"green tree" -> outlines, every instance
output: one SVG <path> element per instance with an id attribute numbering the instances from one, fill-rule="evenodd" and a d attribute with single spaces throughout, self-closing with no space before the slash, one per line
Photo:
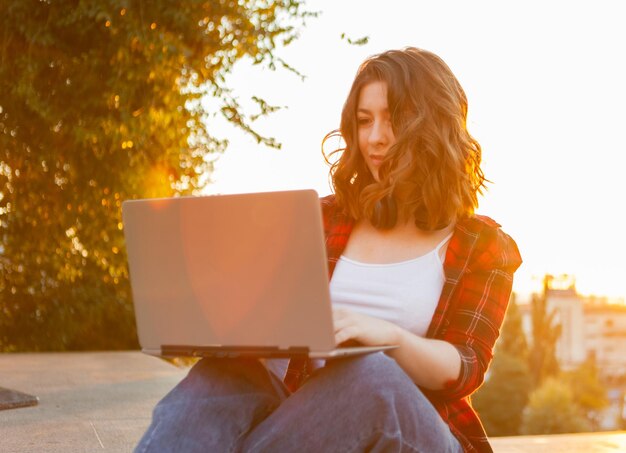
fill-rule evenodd
<path id="1" fill-rule="evenodd" d="M 543 289 L 541 294 L 532 296 L 532 339 L 529 351 L 529 366 L 532 377 L 533 386 L 538 387 L 547 378 L 551 376 L 556 376 L 560 370 L 556 355 L 556 345 L 561 333 L 561 325 L 555 322 L 556 311 L 548 311 L 548 296 L 550 284 L 552 277 L 549 275 L 545 275 L 543 281 Z"/>
<path id="2" fill-rule="evenodd" d="M 523 411 L 527 403 L 531 385 L 531 380 L 527 362 L 518 357 L 503 351 L 498 351 L 494 358 L 489 378 L 472 397 L 472 404 L 479 414 L 487 433 L 491 436 L 509 436 L 519 434 Z"/>
<path id="3" fill-rule="evenodd" d="M 183 2 L 122 0 L 5 0 L 0 3 L 0 351 L 128 348 L 136 345 L 120 210 L 122 200 L 194 193 L 202 184 L 202 176 L 211 170 L 209 155 L 223 151 L 227 141 L 209 134 L 210 119 L 201 108 L 200 97 L 211 95 L 222 116 L 271 147 L 278 143 L 254 131 L 252 120 L 276 109 L 263 100 L 255 98 L 259 112 L 243 112 L 226 78 L 235 62 L 245 57 L 272 69 L 289 65 L 275 55 L 275 49 L 297 38 L 297 29 L 311 13 L 303 11 L 302 0 L 190 0 Z"/>
<path id="4" fill-rule="evenodd" d="M 562 373 L 562 380 L 570 386 L 574 402 L 580 409 L 582 414 L 589 422 L 593 431 L 600 429 L 600 418 L 602 410 L 606 408 L 609 404 L 607 390 L 601 381 L 595 360 L 589 359 L 574 370 Z"/>
<path id="5" fill-rule="evenodd" d="M 493 361 L 486 381 L 472 397 L 472 404 L 479 414 L 487 433 L 492 436 L 518 435 L 523 411 L 527 403 L 531 385 L 531 379 L 528 364 L 528 348 L 522 326 L 522 319 L 520 311 L 513 293 L 502 327 L 500 337 L 497 342 Z"/>
<path id="6" fill-rule="evenodd" d="M 554 377 L 549 377 L 536 389 L 531 394 L 528 406 L 524 413 L 521 430 L 522 434 L 550 434 L 583 432 L 590 431 L 591 427 L 590 423 L 581 413 L 580 407 L 576 403 L 571 387 L 566 383 L 561 381 Z"/>
<path id="7" fill-rule="evenodd" d="M 501 352 L 518 357 L 522 360 L 526 361 L 528 359 L 529 349 L 525 333 L 523 327 L 522 316 L 516 298 L 516 294 L 512 293 L 511 298 L 501 330 L 501 334 L 496 345 L 496 355 Z"/>

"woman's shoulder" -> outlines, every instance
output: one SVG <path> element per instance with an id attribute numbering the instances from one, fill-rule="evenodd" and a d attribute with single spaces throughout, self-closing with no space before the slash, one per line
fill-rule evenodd
<path id="1" fill-rule="evenodd" d="M 483 215 L 474 214 L 475 215 L 462 219 L 457 222 L 457 226 L 460 226 L 464 228 L 468 229 L 473 232 L 478 233 L 486 229 L 491 230 L 500 229 L 501 225 L 490 217 Z"/>
<path id="2" fill-rule="evenodd" d="M 464 242 L 471 245 L 470 267 L 476 270 L 483 268 L 498 268 L 513 272 L 521 265 L 522 259 L 517 245 L 514 239 L 502 230 L 501 225 L 490 217 L 482 215 L 476 215 L 460 220 L 457 224 L 455 232 L 460 242 Z"/>
<path id="3" fill-rule="evenodd" d="M 340 217 L 343 213 L 343 211 L 339 206 L 336 199 L 335 194 L 331 194 L 320 198 L 320 202 L 324 218 L 328 219 Z"/>
<path id="4" fill-rule="evenodd" d="M 329 208 L 336 207 L 336 199 L 335 194 L 331 194 L 323 197 L 320 197 L 320 202 L 323 208 Z"/>
<path id="5" fill-rule="evenodd" d="M 349 235 L 354 224 L 354 220 L 346 214 L 344 210 L 338 203 L 334 194 L 319 198 L 322 211 L 325 234 L 326 236 L 338 234 L 341 235 Z"/>

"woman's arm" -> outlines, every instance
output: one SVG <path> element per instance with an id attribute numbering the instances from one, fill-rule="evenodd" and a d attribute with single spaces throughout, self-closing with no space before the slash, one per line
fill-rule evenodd
<path id="1" fill-rule="evenodd" d="M 390 345 L 395 344 L 399 347 L 387 352 L 417 385 L 432 390 L 439 390 L 445 388 L 447 384 L 457 381 L 461 367 L 461 359 L 457 348 L 445 341 L 420 337 L 390 322 L 354 312 L 350 310 L 339 308 L 334 308 L 333 313 L 335 328 L 335 339 L 337 344 L 350 340 L 355 340 L 364 345 Z"/>

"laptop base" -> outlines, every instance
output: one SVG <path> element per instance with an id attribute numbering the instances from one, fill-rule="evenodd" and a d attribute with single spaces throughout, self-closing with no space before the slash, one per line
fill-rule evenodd
<path id="1" fill-rule="evenodd" d="M 343 347 L 325 351 L 312 351 L 307 347 L 291 347 L 287 348 L 271 347 L 237 346 L 201 346 L 179 345 L 163 345 L 160 350 L 153 350 L 143 349 L 143 353 L 164 357 L 200 357 L 223 358 L 305 358 L 325 359 L 365 354 L 397 348 L 397 346 L 371 346 Z"/>

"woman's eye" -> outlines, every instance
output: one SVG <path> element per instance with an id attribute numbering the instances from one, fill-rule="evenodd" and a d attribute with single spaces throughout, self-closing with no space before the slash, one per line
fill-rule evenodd
<path id="1" fill-rule="evenodd" d="M 357 124 L 360 125 L 366 125 L 371 121 L 369 120 L 371 119 L 362 117 L 357 119 Z"/>

